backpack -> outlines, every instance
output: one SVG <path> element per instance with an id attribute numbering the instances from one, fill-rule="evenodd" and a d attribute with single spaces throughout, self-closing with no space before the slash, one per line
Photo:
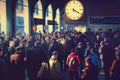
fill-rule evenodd
<path id="1" fill-rule="evenodd" d="M 72 56 L 69 61 L 69 65 L 71 68 L 75 68 L 77 66 L 78 62 L 76 58 L 77 57 Z"/>
<path id="2" fill-rule="evenodd" d="M 49 66 L 47 62 L 42 62 L 41 66 L 38 72 L 37 77 L 40 78 L 45 79 L 43 78 L 48 78 L 49 72 Z"/>

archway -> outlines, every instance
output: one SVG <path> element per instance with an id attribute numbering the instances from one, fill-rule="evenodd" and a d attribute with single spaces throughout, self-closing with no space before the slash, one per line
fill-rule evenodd
<path id="1" fill-rule="evenodd" d="M 37 22 L 34 22 L 34 24 L 36 27 L 36 32 L 38 33 L 39 32 L 43 32 L 43 26 L 42 22 L 43 14 L 42 15 L 43 12 L 42 5 L 41 1 L 38 1 L 35 6 L 34 11 L 34 21 L 37 20 Z"/>
<path id="2" fill-rule="evenodd" d="M 60 12 L 59 7 L 56 11 L 56 16 L 55 20 L 57 24 L 55 24 L 55 31 L 60 31 Z"/>
<path id="3" fill-rule="evenodd" d="M 28 14 L 29 16 L 28 5 L 28 0 L 18 0 L 18 2 L 16 4 L 16 27 L 15 28 L 16 34 L 23 36 L 26 34 L 29 34 L 29 19 Z"/>
<path id="4" fill-rule="evenodd" d="M 46 21 L 45 20 L 46 24 L 45 22 L 46 27 L 46 31 L 48 32 L 52 32 L 53 30 L 53 24 L 52 26 L 51 22 L 53 19 L 53 13 L 51 4 L 50 4 L 47 9 L 46 12 L 46 17 L 45 15 L 46 19 L 45 17 Z"/>

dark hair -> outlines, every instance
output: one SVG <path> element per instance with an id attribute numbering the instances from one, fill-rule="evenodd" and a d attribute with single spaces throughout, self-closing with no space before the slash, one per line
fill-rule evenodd
<path id="1" fill-rule="evenodd" d="M 52 53 L 53 55 L 58 54 L 60 53 L 57 51 L 53 51 Z"/>
<path id="2" fill-rule="evenodd" d="M 95 52 L 95 49 L 93 48 L 91 48 L 90 51 Z"/>
<path id="3" fill-rule="evenodd" d="M 21 41 L 22 43 L 27 42 L 27 41 L 28 40 L 24 39 Z"/>
<path id="4" fill-rule="evenodd" d="M 23 49 L 19 46 L 18 45 L 15 49 L 16 52 L 21 50 Z"/>
<path id="5" fill-rule="evenodd" d="M 92 65 L 92 59 L 90 57 L 86 57 L 85 60 L 85 62 L 89 63 L 89 65 Z"/>

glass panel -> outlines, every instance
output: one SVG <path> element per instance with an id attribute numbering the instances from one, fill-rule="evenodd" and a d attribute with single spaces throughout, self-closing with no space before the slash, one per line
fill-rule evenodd
<path id="1" fill-rule="evenodd" d="M 34 12 L 37 16 L 38 14 L 38 4 L 35 5 L 35 10 Z"/>
<path id="2" fill-rule="evenodd" d="M 18 16 L 16 18 L 16 34 L 20 36 L 23 36 L 24 34 L 24 17 Z"/>
<path id="3" fill-rule="evenodd" d="M 23 4 L 23 0 L 18 0 L 18 2 L 16 4 L 16 12 L 21 13 L 23 13 L 23 6 L 24 8 Z"/>

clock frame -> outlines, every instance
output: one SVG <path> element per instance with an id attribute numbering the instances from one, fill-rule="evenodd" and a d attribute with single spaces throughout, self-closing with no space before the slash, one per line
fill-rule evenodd
<path id="1" fill-rule="evenodd" d="M 84 8 L 81 2 L 77 0 L 72 0 L 68 2 L 65 7 L 65 13 L 67 17 L 71 20 L 77 20 L 81 19 L 84 13 Z"/>

